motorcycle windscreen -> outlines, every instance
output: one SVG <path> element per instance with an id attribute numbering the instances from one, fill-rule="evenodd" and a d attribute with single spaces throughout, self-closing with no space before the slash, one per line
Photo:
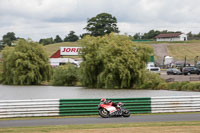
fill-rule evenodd
<path id="1" fill-rule="evenodd" d="M 107 107 L 106 108 L 109 112 L 110 114 L 118 110 L 114 107 L 112 106 Z"/>

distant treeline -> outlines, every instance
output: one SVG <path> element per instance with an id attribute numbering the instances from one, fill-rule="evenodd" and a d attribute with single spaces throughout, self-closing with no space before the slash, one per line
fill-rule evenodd
<path id="1" fill-rule="evenodd" d="M 188 36 L 188 40 L 200 40 L 200 32 L 197 34 L 192 34 L 192 32 L 190 32 L 186 35 Z"/>
<path id="2" fill-rule="evenodd" d="M 57 34 L 54 40 L 52 37 L 48 38 L 44 38 L 39 40 L 39 43 L 45 45 L 56 43 L 65 42 L 74 42 L 78 40 L 79 40 L 79 38 L 75 33 L 74 31 L 70 31 L 70 32 L 62 41 L 62 38 L 58 35 Z"/>
<path id="3" fill-rule="evenodd" d="M 55 43 L 64 42 L 74 42 L 78 40 L 79 40 L 79 36 L 76 35 L 74 31 L 70 31 L 68 35 L 63 39 L 58 35 L 57 34 L 54 40 L 53 37 L 45 38 L 40 39 L 39 42 L 41 44 L 46 45 Z M 6 44 L 7 45 L 10 46 L 15 45 L 14 42 L 15 42 L 19 39 L 21 39 L 25 40 L 24 38 L 16 37 L 14 32 L 8 32 L 7 34 L 3 35 L 3 40 L 0 40 L 0 50 L 4 48 Z"/>
<path id="4" fill-rule="evenodd" d="M 145 40 L 149 39 L 147 40 L 151 39 L 149 40 L 154 40 L 156 36 L 162 33 L 162 34 L 171 33 L 183 33 L 180 31 L 174 31 L 176 32 L 172 31 L 165 30 L 161 31 L 155 30 L 151 30 L 148 32 L 143 34 L 141 33 L 137 33 L 134 35 L 129 37 L 133 38 L 131 39 L 134 40 Z M 200 33 L 196 34 L 192 34 L 192 32 L 188 32 L 190 33 L 187 33 L 188 37 L 188 40 L 200 40 Z"/>

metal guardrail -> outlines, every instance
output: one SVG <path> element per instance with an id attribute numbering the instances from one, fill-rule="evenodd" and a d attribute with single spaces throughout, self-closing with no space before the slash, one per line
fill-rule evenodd
<path id="1" fill-rule="evenodd" d="M 97 107 L 99 103 L 100 99 L 35 99 L 33 100 L 1 100 L 0 103 L 0 118 L 17 117 L 22 117 L 45 116 L 59 116 L 80 115 L 94 115 L 98 114 L 98 110 Z M 174 97 L 158 97 L 136 98 L 113 98 L 109 99 L 115 102 L 122 102 L 125 104 L 125 108 L 129 109 L 132 114 L 139 113 L 151 113 L 174 112 L 200 112 L 200 96 L 178 96 Z"/>
<path id="2" fill-rule="evenodd" d="M 100 99 L 61 99 L 60 102 L 60 115 L 94 115 L 98 114 L 98 105 L 100 101 Z M 133 113 L 151 113 L 151 99 L 149 98 L 113 98 L 109 100 L 111 100 L 114 102 L 122 102 L 126 105 L 124 107 L 130 110 L 132 114 Z"/>
<path id="3" fill-rule="evenodd" d="M 33 100 L 0 100 L 0 118 L 17 117 L 24 117 L 41 116 L 58 116 L 59 114 L 59 99 L 35 99 Z"/>
<path id="4" fill-rule="evenodd" d="M 200 112 L 200 96 L 172 96 L 174 97 L 169 96 L 167 97 L 152 97 L 151 100 L 151 105 L 152 113 L 157 113 L 180 112 Z"/>

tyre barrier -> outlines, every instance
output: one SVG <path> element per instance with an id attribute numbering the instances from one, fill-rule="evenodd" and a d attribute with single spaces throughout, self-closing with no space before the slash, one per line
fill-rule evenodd
<path id="1" fill-rule="evenodd" d="M 0 100 L 0 118 L 19 117 L 24 117 L 45 116 L 68 116 L 93 115 L 97 115 L 98 113 L 98 105 L 100 101 L 100 99 L 96 98 L 98 99 L 43 99 L 21 100 Z M 200 112 L 200 96 L 169 96 L 165 97 L 161 97 L 127 98 L 109 98 L 114 102 L 120 102 L 124 103 L 124 108 L 126 108 L 130 110 L 131 114 L 142 113 L 156 113 L 179 112 Z"/>

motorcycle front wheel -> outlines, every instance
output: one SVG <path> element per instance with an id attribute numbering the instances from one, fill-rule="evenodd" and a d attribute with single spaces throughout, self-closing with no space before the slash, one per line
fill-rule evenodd
<path id="1" fill-rule="evenodd" d="M 99 115 L 103 118 L 108 118 L 109 116 L 109 112 L 105 109 L 101 108 L 99 111 Z"/>
<path id="2" fill-rule="evenodd" d="M 125 117 L 130 117 L 130 111 L 128 109 L 124 109 L 122 116 Z"/>

